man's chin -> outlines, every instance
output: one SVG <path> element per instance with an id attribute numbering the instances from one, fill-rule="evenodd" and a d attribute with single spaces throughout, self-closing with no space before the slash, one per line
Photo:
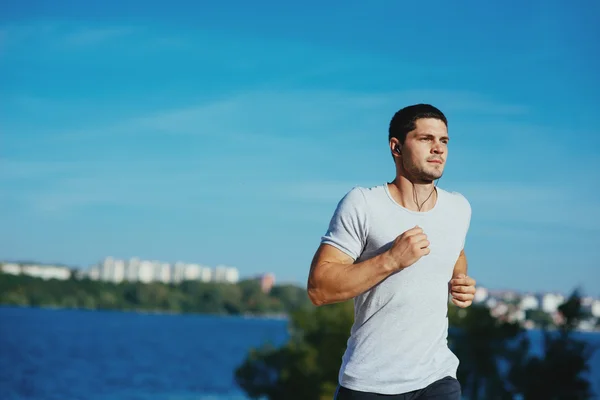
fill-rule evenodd
<path id="1" fill-rule="evenodd" d="M 441 178 L 443 174 L 443 171 L 436 171 L 434 172 L 424 173 L 421 177 L 422 180 L 428 181 L 430 182 Z"/>
<path id="2" fill-rule="evenodd" d="M 441 168 L 428 171 L 428 174 L 432 180 L 436 180 L 442 177 L 444 171 L 442 166 Z"/>

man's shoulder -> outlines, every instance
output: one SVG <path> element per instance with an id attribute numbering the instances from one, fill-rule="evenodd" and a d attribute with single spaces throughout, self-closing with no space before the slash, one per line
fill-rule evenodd
<path id="1" fill-rule="evenodd" d="M 352 187 L 345 193 L 344 198 L 348 198 L 353 200 L 368 201 L 380 196 L 385 195 L 385 189 L 384 185 L 376 185 L 368 186 L 360 185 L 356 185 Z"/>
<path id="2" fill-rule="evenodd" d="M 438 189 L 453 207 L 457 207 L 462 209 L 466 212 L 471 213 L 471 205 L 469 201 L 464 194 L 461 193 L 461 192 L 443 189 L 438 187 Z"/>
<path id="3" fill-rule="evenodd" d="M 372 208 L 375 204 L 379 204 L 385 195 L 385 189 L 383 185 L 372 186 L 356 185 L 347 190 L 338 203 L 338 209 L 343 212 L 353 211 L 354 212 L 358 211 L 362 213 L 367 213 L 367 209 Z"/>
<path id="4" fill-rule="evenodd" d="M 381 185 L 356 185 L 349 190 L 344 196 L 344 201 L 349 202 L 356 204 L 360 204 L 361 206 L 368 207 L 381 202 L 387 196 L 385 187 L 382 183 Z"/>

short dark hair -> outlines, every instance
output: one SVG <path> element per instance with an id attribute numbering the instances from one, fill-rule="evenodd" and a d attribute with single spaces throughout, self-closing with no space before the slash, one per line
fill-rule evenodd
<path id="1" fill-rule="evenodd" d="M 428 104 L 416 104 L 414 105 L 408 106 L 397 111 L 391 120 L 389 127 L 389 132 L 388 141 L 392 138 L 397 138 L 403 145 L 408 133 L 416 128 L 415 124 L 418 119 L 431 118 L 437 119 L 443 121 L 446 126 L 448 126 L 447 118 L 445 116 L 438 108 Z"/>

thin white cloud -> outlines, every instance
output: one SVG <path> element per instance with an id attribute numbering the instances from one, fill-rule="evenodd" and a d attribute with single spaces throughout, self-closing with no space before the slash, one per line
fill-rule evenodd
<path id="1" fill-rule="evenodd" d="M 205 159 L 194 161 L 177 160 L 177 155 L 162 154 L 159 160 L 141 155 L 136 156 L 136 165 L 115 161 L 108 156 L 76 160 L 71 162 L 11 161 L 0 175 L 0 180 L 31 179 L 47 179 L 44 186 L 21 194 L 33 208 L 40 212 L 49 213 L 97 204 L 119 204 L 128 205 L 145 203 L 153 207 L 161 207 L 172 202 L 172 197 L 165 197 L 162 193 L 185 193 L 184 197 L 204 198 L 217 196 L 227 188 L 213 185 L 201 192 L 190 189 L 198 186 L 198 180 L 210 178 L 223 163 L 230 162 L 245 165 L 247 169 L 239 174 L 246 174 L 256 193 L 270 193 L 285 201 L 317 202 L 323 204 L 336 202 L 357 183 L 328 181 L 278 182 L 250 173 L 256 157 L 274 160 L 271 169 L 281 168 L 281 160 L 299 153 L 304 161 L 307 155 L 331 157 L 331 148 L 323 147 L 323 142 L 316 133 L 321 132 L 331 141 L 377 134 L 385 142 L 385 130 L 392 111 L 416 98 L 415 92 L 382 93 L 359 93 L 319 90 L 275 91 L 262 90 L 237 94 L 217 100 L 130 117 L 110 126 L 97 126 L 89 130 L 49 134 L 42 140 L 48 145 L 73 144 L 78 141 L 85 141 L 85 148 L 93 147 L 91 140 L 119 142 L 125 136 L 142 136 L 148 133 L 183 136 L 213 136 L 247 146 L 249 152 L 227 156 L 219 155 L 217 160 L 205 155 Z M 433 91 L 423 96 L 434 100 L 443 100 L 450 104 L 456 99 L 462 99 L 462 106 L 454 105 L 455 109 L 482 113 L 482 109 L 469 109 L 468 104 L 475 104 L 484 97 L 452 91 Z M 484 204 L 500 204 L 499 211 L 503 210 L 500 200 L 513 189 L 496 190 L 496 196 L 477 186 L 474 201 Z M 494 107 L 511 111 L 511 106 L 489 100 L 484 111 Z M 529 189 L 517 188 L 520 193 L 535 197 Z M 514 202 L 508 202 L 507 213 L 514 208 Z M 260 165 L 268 168 L 267 160 Z"/>
<path id="2" fill-rule="evenodd" d="M 518 182 L 493 185 L 488 183 L 458 183 L 447 189 L 451 191 L 455 190 L 463 194 L 470 202 L 473 209 L 473 223 L 486 224 L 488 235 L 497 229 L 499 235 L 506 231 L 508 223 L 516 231 L 523 229 L 529 232 L 533 229 L 538 231 L 552 229 L 556 230 L 567 229 L 574 229 L 596 234 L 600 233 L 600 202 L 590 195 L 581 197 L 582 191 L 575 191 L 565 186 L 528 185 Z M 371 186 L 383 184 L 384 182 L 314 181 L 309 182 L 286 183 L 277 187 L 276 193 L 290 201 L 301 201 L 334 206 L 354 186 Z"/>
<path id="3" fill-rule="evenodd" d="M 36 179 L 52 177 L 62 173 L 67 173 L 78 168 L 78 165 L 74 163 L 52 161 L 52 162 L 39 160 L 33 161 L 28 161 L 12 159 L 0 159 L 0 182 L 13 181 L 21 181 L 31 179 Z"/>
<path id="4" fill-rule="evenodd" d="M 526 112 L 526 106 L 505 104 L 488 99 L 480 95 L 462 92 L 440 91 L 377 93 L 361 93 L 325 90 L 299 90 L 279 91 L 260 90 L 235 94 L 228 97 L 171 109 L 164 109 L 138 116 L 133 116 L 111 126 L 83 131 L 66 132 L 53 138 L 73 139 L 101 135 L 136 135 L 151 131 L 172 135 L 208 135 L 240 137 L 260 137 L 274 139 L 300 135 L 305 132 L 322 132 L 328 136 L 339 134 L 346 136 L 354 134 L 366 135 L 376 131 L 385 134 L 389 120 L 395 111 L 401 107 L 416 102 L 425 101 L 440 105 L 440 109 L 458 113 L 508 115 Z"/>
<path id="5" fill-rule="evenodd" d="M 305 182 L 287 183 L 277 186 L 276 191 L 279 195 L 289 201 L 299 201 L 334 205 L 341 200 L 344 195 L 356 186 L 370 186 L 380 184 L 383 182 L 367 184 L 347 181 L 316 181 L 314 182 Z"/>
<path id="6" fill-rule="evenodd" d="M 583 188 L 575 182 L 561 185 L 548 185 L 532 183 L 513 182 L 492 184 L 488 183 L 481 183 L 459 184 L 460 190 L 470 201 L 474 210 L 474 218 L 486 223 L 514 224 L 515 227 L 524 226 L 546 227 L 550 229 L 578 229 L 596 233 L 600 232 L 600 201 L 593 197 L 593 188 Z"/>
<path id="7" fill-rule="evenodd" d="M 0 45 L 4 52 L 6 51 L 27 46 L 41 46 L 51 48 L 70 48 L 95 45 L 122 38 L 131 35 L 140 29 L 132 26 L 88 26 L 74 23 L 64 22 L 45 22 L 31 22 L 8 24 L 0 27 Z"/>
<path id="8" fill-rule="evenodd" d="M 107 28 L 84 28 L 65 34 L 61 39 L 64 44 L 68 46 L 89 46 L 124 37 L 135 33 L 137 29 L 130 27 L 109 27 Z"/>
<path id="9" fill-rule="evenodd" d="M 426 90 L 413 90 L 390 95 L 391 99 L 395 96 L 407 100 L 407 103 L 414 102 L 419 102 L 430 103 L 439 107 L 445 113 L 467 113 L 470 115 L 484 115 L 507 116 L 525 115 L 531 111 L 526 104 L 500 102 L 476 92 L 460 90 Z"/>

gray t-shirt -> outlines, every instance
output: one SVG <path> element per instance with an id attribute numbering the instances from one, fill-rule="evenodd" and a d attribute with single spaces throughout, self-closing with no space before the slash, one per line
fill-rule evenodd
<path id="1" fill-rule="evenodd" d="M 334 246 L 360 262 L 386 251 L 397 236 L 418 225 L 428 237 L 431 252 L 412 265 L 394 274 L 354 299 L 355 317 L 339 374 L 339 383 L 348 389 L 385 394 L 398 394 L 420 389 L 445 376 L 455 377 L 459 361 L 447 346 L 448 327 L 447 310 L 449 298 L 449 284 L 455 264 L 464 245 L 471 218 L 471 205 L 461 194 L 438 189 L 438 198 L 433 209 L 426 212 L 417 212 L 406 209 L 393 200 L 387 184 L 369 188 L 356 187 L 349 191 L 338 204 L 322 242 Z"/>

